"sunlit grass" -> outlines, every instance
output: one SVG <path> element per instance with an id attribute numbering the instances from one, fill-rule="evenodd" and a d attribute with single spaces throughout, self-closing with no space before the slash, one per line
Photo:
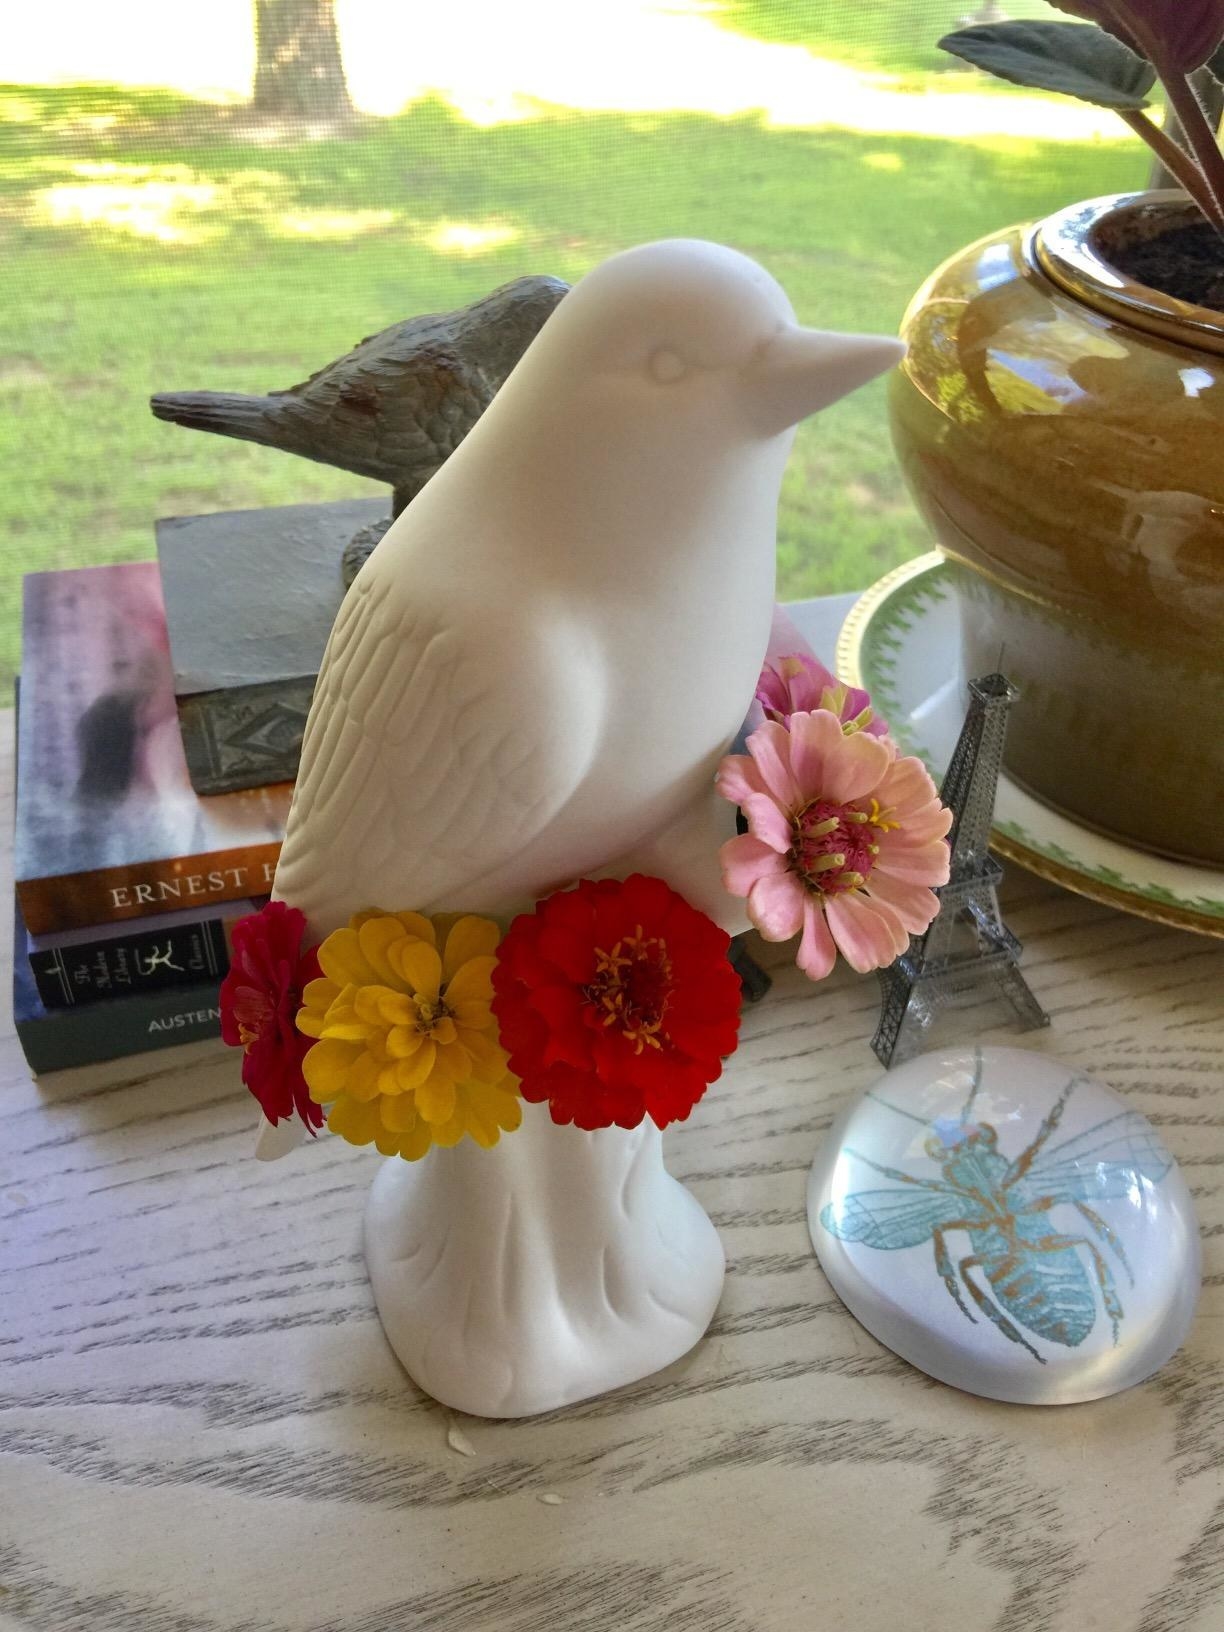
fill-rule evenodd
<path id="1" fill-rule="evenodd" d="M 337 19 L 348 84 L 357 109 L 378 116 L 395 115 L 419 100 L 438 98 L 474 125 L 538 118 L 559 107 L 588 112 L 693 112 L 725 117 L 750 114 L 771 125 L 939 136 L 1015 136 L 1040 128 L 1047 139 L 1085 139 L 1113 131 L 1113 114 L 1062 98 L 1019 98 L 938 53 L 935 41 L 964 14 L 966 0 L 647 0 L 448 0 L 442 4 L 389 5 L 386 0 L 338 0 Z M 149 0 L 42 0 L 0 14 L 0 56 L 10 77 L 36 83 L 88 80 L 174 88 L 240 103 L 250 94 L 254 62 L 251 0 L 208 0 L 207 4 Z M 1008 0 L 1011 14 L 1050 14 L 1043 0 Z M 92 114 L 94 132 L 107 129 L 107 114 Z"/>
<path id="2" fill-rule="evenodd" d="M 427 246 L 438 254 L 457 256 L 480 256 L 504 249 L 520 240 L 522 234 L 519 228 L 503 223 L 490 222 L 485 224 L 445 221 L 427 231 L 423 240 Z"/>
<path id="3" fill-rule="evenodd" d="M 371 487 L 346 473 L 153 422 L 145 402 L 154 389 L 206 387 L 259 391 L 291 384 L 377 328 L 413 312 L 457 305 L 526 270 L 574 278 L 623 244 L 680 233 L 725 240 L 759 257 L 785 282 L 803 318 L 828 327 L 893 327 L 910 292 L 945 254 L 996 225 L 1142 180 L 1137 149 L 1095 141 L 1111 117 L 1067 102 L 1013 96 L 962 70 L 940 73 L 934 38 L 958 18 L 965 0 L 824 0 L 449 0 L 445 6 L 388 7 L 384 0 L 338 0 L 349 88 L 368 119 L 343 139 L 324 131 L 288 133 L 245 117 L 254 59 L 250 0 L 168 8 L 163 0 L 41 0 L 0 16 L 0 56 L 23 83 L 0 87 L 0 240 L 8 293 L 0 315 L 0 676 L 16 663 L 18 581 L 22 570 L 149 555 L 157 515 L 338 497 Z M 789 596 L 856 586 L 925 544 L 891 460 L 877 385 L 802 430 L 785 487 L 779 538 L 780 589 Z M 1042 0 L 1010 0 L 1009 11 L 1039 12 Z M 46 86 L 70 77 L 107 83 Z"/>
<path id="4" fill-rule="evenodd" d="M 277 216 L 274 229 L 284 234 L 320 240 L 347 241 L 375 232 L 384 231 L 395 223 L 397 216 L 395 211 L 388 209 L 368 209 L 347 212 L 325 210 L 288 212 Z"/>
<path id="5" fill-rule="evenodd" d="M 801 45 L 823 57 L 893 74 L 928 75 L 951 67 L 949 59 L 936 48 L 938 39 L 980 8 L 980 0 L 714 0 L 708 11 L 726 28 L 767 41 Z M 1007 0 L 1004 8 L 1009 18 L 1051 17 L 1055 14 L 1045 0 Z"/>
<path id="6" fill-rule="evenodd" d="M 61 184 L 34 192 L 32 200 L 37 221 L 52 227 L 102 228 L 165 242 L 200 242 L 208 229 L 195 225 L 201 215 L 218 204 L 218 188 L 211 184 L 185 180 L 177 176 L 148 175 L 130 182 L 93 181 L 77 184 Z M 183 167 L 166 167 L 172 172 Z"/>
<path id="7" fill-rule="evenodd" d="M 622 245 L 676 234 L 722 239 L 758 257 L 785 283 L 803 320 L 825 327 L 891 329 L 912 291 L 944 255 L 996 226 L 1037 215 L 1073 199 L 1139 184 L 1145 164 L 1137 146 L 994 140 L 960 144 L 927 138 L 771 128 L 760 118 L 678 114 L 561 114 L 477 129 L 436 100 L 362 128 L 351 139 L 283 140 L 253 147 L 239 120 L 166 90 L 0 88 L 0 102 L 33 104 L 34 117 L 7 124 L 0 142 L 0 238 L 8 295 L 0 310 L 0 669 L 16 663 L 19 579 L 23 570 L 151 555 L 156 516 L 331 498 L 376 489 L 344 472 L 153 421 L 146 400 L 157 389 L 214 388 L 255 391 L 288 386 L 378 328 L 412 313 L 456 306 L 525 271 L 574 278 Z M 801 433 L 786 482 L 779 538 L 780 589 L 791 596 L 855 587 L 926 545 L 892 461 L 878 386 L 833 408 Z"/>

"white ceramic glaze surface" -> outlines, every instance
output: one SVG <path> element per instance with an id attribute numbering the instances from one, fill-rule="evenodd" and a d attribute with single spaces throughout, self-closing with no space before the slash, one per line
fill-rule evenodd
<path id="1" fill-rule="evenodd" d="M 364 909 L 476 912 L 504 919 L 578 877 L 657 875 L 733 933 L 746 927 L 742 904 L 722 890 L 717 849 L 734 831 L 735 810 L 715 793 L 714 775 L 752 700 L 773 620 L 776 501 L 796 423 L 894 364 L 899 341 L 801 329 L 783 289 L 751 259 L 713 244 L 674 240 L 626 252 L 596 269 L 565 297 L 477 425 L 379 543 L 343 602 L 320 670 L 274 894 L 307 914 L 309 939 L 318 940 Z M 378 1307 L 390 1341 L 414 1378 L 439 1398 L 481 1415 L 516 1415 L 579 1399 L 663 1366 L 697 1341 L 716 1305 L 723 1272 L 721 1248 L 696 1202 L 667 1176 L 655 1132 L 594 1134 L 584 1145 L 539 1113 L 491 1154 L 468 1147 L 432 1152 L 419 1172 L 389 1167 L 377 1181 L 367 1222 L 367 1251 Z"/>
<path id="2" fill-rule="evenodd" d="M 1180 1171 L 1145 1117 L 1103 1084 L 1046 1056 L 1018 1049 L 992 1047 L 927 1054 L 884 1076 L 841 1115 L 813 1165 L 808 1186 L 808 1225 L 821 1266 L 848 1308 L 874 1336 L 922 1370 L 967 1392 L 1019 1403 L 1067 1404 L 1115 1394 L 1152 1375 L 1178 1350 L 1190 1329 L 1200 1286 L 1200 1244 L 1191 1197 Z"/>
<path id="3" fill-rule="evenodd" d="M 472 432 L 389 530 L 355 580 L 338 616 L 320 669 L 274 893 L 306 912 L 312 937 L 322 937 L 365 906 L 510 915 L 564 882 L 610 870 L 661 875 L 732 932 L 746 928 L 741 905 L 722 890 L 716 849 L 734 829 L 734 810 L 714 792 L 713 775 L 752 701 L 774 614 L 776 499 L 796 423 L 892 365 L 903 350 L 896 339 L 826 334 L 799 328 L 784 290 L 754 261 L 717 245 L 676 240 L 631 250 L 599 266 L 565 297 Z"/>
<path id="4" fill-rule="evenodd" d="M 374 1295 L 389 1341 L 417 1384 L 445 1405 L 487 1417 L 519 1417 L 547 1411 L 635 1380 L 682 1356 L 702 1337 L 720 1299 L 726 1260 L 716 1231 L 698 1201 L 662 1165 L 662 1136 L 652 1124 L 587 1132 L 553 1124 L 543 1106 L 526 1106 L 523 1127 L 488 1153 L 468 1141 L 414 1164 L 390 1158 L 375 1180 L 366 1214 L 365 1245 Z"/>

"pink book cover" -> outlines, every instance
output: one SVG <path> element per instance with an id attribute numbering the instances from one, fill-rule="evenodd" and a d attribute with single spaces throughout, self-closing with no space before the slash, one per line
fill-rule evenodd
<path id="1" fill-rule="evenodd" d="M 15 872 L 18 897 L 30 934 L 39 935 L 268 893 L 292 796 L 292 783 L 208 797 L 197 795 L 190 784 L 179 731 L 159 570 L 153 561 L 27 575 L 24 581 L 23 658 L 19 713 Z"/>

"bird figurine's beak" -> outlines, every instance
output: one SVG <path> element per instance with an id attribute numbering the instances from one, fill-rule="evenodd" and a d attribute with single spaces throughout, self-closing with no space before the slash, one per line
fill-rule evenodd
<path id="1" fill-rule="evenodd" d="M 905 354 L 905 343 L 891 336 L 859 335 L 805 329 L 792 325 L 781 330 L 761 350 L 744 372 L 743 379 L 751 418 L 761 433 L 772 437 L 832 403 L 896 365 Z"/>

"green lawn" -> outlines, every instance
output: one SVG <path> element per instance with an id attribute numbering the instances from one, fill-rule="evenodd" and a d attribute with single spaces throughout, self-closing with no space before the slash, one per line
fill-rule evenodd
<path id="1" fill-rule="evenodd" d="M 769 41 L 805 45 L 821 56 L 889 74 L 914 75 L 944 72 L 964 83 L 963 69 L 938 48 L 937 40 L 980 9 L 980 0 L 822 0 L 722 0 L 719 15 L 725 27 Z M 1061 16 L 1044 0 L 1005 0 L 1008 18 L 1056 18 Z"/>
<path id="2" fill-rule="evenodd" d="M 0 337 L 0 671 L 16 664 L 22 571 L 150 555 L 156 516 L 335 497 L 371 489 L 359 479 L 269 451 L 161 425 L 146 412 L 155 389 L 211 387 L 255 391 L 290 384 L 380 326 L 418 311 L 459 304 L 524 271 L 547 271 L 570 279 L 630 242 L 683 233 L 725 240 L 760 258 L 787 286 L 802 319 L 823 327 L 893 329 L 911 292 L 943 257 L 984 232 L 1075 199 L 1140 184 L 1146 160 L 1132 145 L 939 140 L 769 129 L 753 118 L 555 114 L 479 129 L 434 103 L 363 125 L 350 140 L 256 142 L 224 111 L 165 92 L 0 87 L 0 249 L 6 274 Z M 892 462 L 878 386 L 827 412 L 802 432 L 786 483 L 779 544 L 780 592 L 789 597 L 859 586 L 925 545 Z"/>

